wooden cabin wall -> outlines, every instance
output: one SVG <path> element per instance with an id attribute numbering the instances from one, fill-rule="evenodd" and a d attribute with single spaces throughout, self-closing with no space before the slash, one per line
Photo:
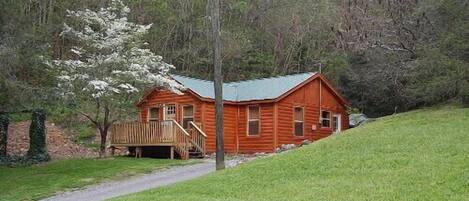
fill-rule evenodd
<path id="1" fill-rule="evenodd" d="M 341 114 L 341 119 L 342 117 L 341 124 L 342 130 L 348 129 L 349 127 L 349 116 L 347 112 L 347 108 L 346 108 L 340 103 L 338 98 L 336 97 L 331 89 L 327 87 L 323 84 L 322 97 L 322 109 L 334 112 L 335 113 Z M 333 130 L 325 128 L 321 130 L 323 131 L 323 135 L 319 137 L 321 138 L 329 136 L 332 131 Z"/>
<path id="2" fill-rule="evenodd" d="M 259 104 L 260 108 L 260 136 L 247 136 L 247 105 L 234 105 L 224 104 L 224 131 L 225 151 L 228 153 L 245 153 L 268 152 L 272 152 L 274 149 L 273 141 L 274 125 L 274 117 L 273 119 L 274 112 L 273 103 L 266 104 Z M 215 113 L 214 104 L 211 102 L 204 102 L 204 131 L 208 135 L 207 144 L 207 148 L 208 152 L 215 152 Z"/>
<path id="3" fill-rule="evenodd" d="M 316 79 L 297 89 L 292 93 L 275 103 L 261 103 L 256 105 L 260 106 L 260 136 L 247 136 L 247 105 L 224 104 L 224 129 L 225 151 L 229 153 L 241 153 L 272 152 L 277 147 L 283 144 L 299 144 L 305 139 L 313 141 L 332 135 L 332 128 L 321 128 L 319 122 L 320 110 L 327 110 L 333 113 L 340 113 L 342 117 L 342 129 L 348 129 L 348 116 L 345 106 L 340 103 L 339 98 L 334 95 L 333 91 L 324 84 L 322 84 L 322 100 L 319 102 L 320 80 Z M 156 90 L 147 97 L 147 101 L 143 103 L 139 106 L 140 112 L 140 121 L 147 121 L 148 108 L 154 106 L 161 104 L 168 104 L 172 103 L 176 104 L 177 110 L 176 120 L 181 123 L 182 119 L 181 109 L 183 105 L 191 104 L 194 105 L 194 121 L 203 123 L 203 129 L 208 137 L 206 142 L 207 152 L 215 152 L 215 108 L 213 102 L 203 101 L 191 94 L 187 93 L 180 95 L 164 90 Z M 304 136 L 294 136 L 294 123 L 293 119 L 294 109 L 297 106 L 304 107 Z M 313 125 L 316 125 L 316 130 L 312 130 Z"/>
<path id="4" fill-rule="evenodd" d="M 260 134 L 257 136 L 248 136 L 247 133 L 247 105 L 240 105 L 239 108 L 240 113 L 239 117 L 238 126 L 239 152 L 240 153 L 270 152 L 274 150 L 274 103 L 265 103 L 263 104 L 257 104 L 260 108 Z"/>
<path id="5" fill-rule="evenodd" d="M 175 104 L 177 108 L 176 117 L 176 121 L 182 124 L 182 106 L 187 105 L 194 105 L 194 122 L 202 122 L 202 102 L 196 97 L 188 93 L 184 93 L 181 95 L 165 90 L 154 90 L 151 94 L 147 96 L 146 102 L 145 102 L 139 106 L 140 121 L 148 121 L 148 110 L 150 107 L 154 107 L 161 104 Z"/>
<path id="6" fill-rule="evenodd" d="M 225 152 L 231 153 L 235 153 L 237 145 L 236 142 L 237 113 L 237 106 L 232 105 L 228 105 L 224 104 L 224 144 Z M 208 152 L 215 152 L 216 139 L 215 132 L 215 108 L 213 102 L 204 102 L 204 112 L 203 117 L 204 131 L 207 135 L 206 147 Z"/>
<path id="7" fill-rule="evenodd" d="M 319 102 L 320 83 L 319 85 L 320 80 L 316 79 L 298 89 L 284 98 L 277 102 L 277 136 L 277 140 L 275 144 L 276 148 L 282 144 L 299 144 L 304 140 L 317 140 L 328 136 L 332 134 L 332 128 L 323 128 L 319 125 L 320 109 L 331 111 L 333 113 L 340 113 L 342 117 L 342 129 L 348 128 L 348 116 L 343 105 L 339 103 L 338 99 L 328 87 L 323 82 L 322 87 L 322 100 Z M 298 106 L 304 107 L 304 136 L 295 136 L 294 133 L 294 116 L 293 118 L 294 108 Z M 311 129 L 314 124 L 316 126 L 316 130 Z M 321 108 L 319 106 L 321 101 Z"/>
<path id="8" fill-rule="evenodd" d="M 277 147 L 283 144 L 297 144 L 301 143 L 304 139 L 312 140 L 314 136 L 319 133 L 311 130 L 312 124 L 316 124 L 316 126 L 318 122 L 319 112 L 318 99 L 311 98 L 307 96 L 314 96 L 314 94 L 307 94 L 304 92 L 309 91 L 314 92 L 316 91 L 311 89 L 315 85 L 306 85 L 278 102 L 277 105 L 278 110 L 277 137 Z M 304 107 L 304 136 L 294 136 L 294 107 Z"/>

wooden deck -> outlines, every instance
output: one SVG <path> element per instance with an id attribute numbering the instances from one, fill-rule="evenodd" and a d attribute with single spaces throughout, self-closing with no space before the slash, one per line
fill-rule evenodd
<path id="1" fill-rule="evenodd" d="M 130 122 L 114 124 L 111 130 L 110 144 L 114 147 L 122 146 L 129 147 L 160 146 L 171 146 L 171 155 L 173 158 L 173 150 L 180 154 L 182 159 L 188 159 L 190 150 L 196 150 L 205 156 L 205 147 L 206 135 L 202 130 L 199 125 L 191 121 L 187 130 L 183 128 L 179 123 L 174 120 L 164 120 L 166 121 L 142 122 Z"/>

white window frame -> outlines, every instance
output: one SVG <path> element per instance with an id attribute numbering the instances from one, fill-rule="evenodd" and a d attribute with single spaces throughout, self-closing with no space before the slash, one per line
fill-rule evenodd
<path id="1" fill-rule="evenodd" d="M 332 128 L 332 124 L 331 126 L 332 122 L 331 120 L 332 118 L 332 112 L 330 111 L 325 110 L 321 110 L 320 117 L 321 128 Z M 329 121 L 329 125 L 327 127 L 323 125 L 323 120 L 327 120 Z M 330 118 L 323 118 L 323 117 L 322 113 L 325 112 L 329 113 L 328 117 Z"/>

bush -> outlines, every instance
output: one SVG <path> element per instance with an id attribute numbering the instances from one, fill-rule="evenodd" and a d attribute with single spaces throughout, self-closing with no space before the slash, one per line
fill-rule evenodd
<path id="1" fill-rule="evenodd" d="M 26 156 L 0 156 L 0 166 L 18 167 L 19 166 L 29 166 L 43 161 L 38 160 L 36 159 L 30 158 Z"/>
<path id="2" fill-rule="evenodd" d="M 96 138 L 96 130 L 93 126 L 86 124 L 82 124 L 76 128 L 76 131 L 78 139 L 82 141 L 92 140 L 95 136 Z"/>

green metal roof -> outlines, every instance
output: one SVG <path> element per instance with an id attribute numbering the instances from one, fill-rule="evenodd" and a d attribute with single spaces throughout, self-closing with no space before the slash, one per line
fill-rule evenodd
<path id="1" fill-rule="evenodd" d="M 274 77 L 250 80 L 226 83 L 223 84 L 223 99 L 227 101 L 233 101 L 237 102 L 242 101 L 265 100 L 273 99 L 277 98 L 291 89 L 292 89 L 316 74 L 316 72 L 305 73 L 283 76 Z M 173 78 L 187 88 L 198 94 L 200 96 L 206 98 L 214 99 L 214 89 L 213 82 L 211 81 L 204 80 L 177 75 L 171 75 Z"/>

